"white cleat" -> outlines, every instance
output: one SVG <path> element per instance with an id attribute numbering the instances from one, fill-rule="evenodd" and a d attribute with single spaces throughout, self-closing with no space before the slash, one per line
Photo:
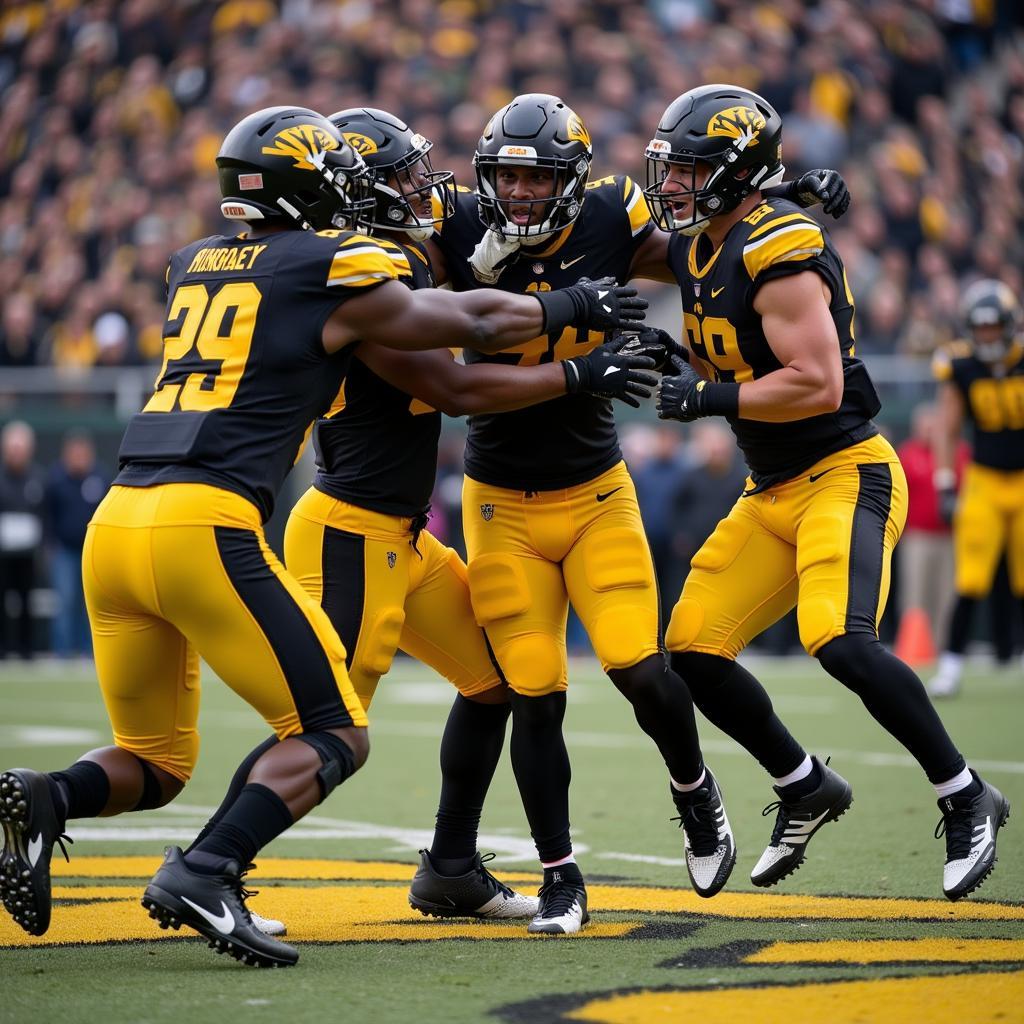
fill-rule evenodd
<path id="1" fill-rule="evenodd" d="M 586 889 L 581 872 L 576 864 L 570 863 L 553 868 L 544 869 L 544 882 L 539 892 L 539 910 L 527 928 L 528 933 L 565 935 L 578 933 L 589 920 Z"/>
<path id="2" fill-rule="evenodd" d="M 253 924 L 259 931 L 268 936 L 275 937 L 285 936 L 287 933 L 287 928 L 284 922 L 274 919 L 265 918 L 250 909 L 250 916 Z"/>

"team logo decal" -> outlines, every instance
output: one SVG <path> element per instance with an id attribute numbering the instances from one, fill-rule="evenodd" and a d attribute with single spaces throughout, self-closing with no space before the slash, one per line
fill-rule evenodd
<path id="1" fill-rule="evenodd" d="M 480 505 L 480 510 L 483 520 L 488 522 L 492 520 L 495 512 L 495 507 L 493 503 L 485 503 Z"/>
<path id="2" fill-rule="evenodd" d="M 351 132 L 343 133 L 344 137 L 360 156 L 364 156 L 375 153 L 379 150 L 375 141 L 363 134 Z"/>
<path id="3" fill-rule="evenodd" d="M 579 116 L 574 113 L 569 117 L 567 127 L 567 135 L 570 140 L 579 141 L 589 149 L 592 147 L 591 138 L 588 131 Z"/>
<path id="4" fill-rule="evenodd" d="M 766 125 L 765 119 L 758 111 L 746 106 L 737 106 L 717 113 L 708 121 L 707 136 L 726 136 L 741 143 L 740 148 L 757 145 L 757 135 Z"/>
<path id="5" fill-rule="evenodd" d="M 387 560 L 389 568 L 392 569 L 395 567 L 397 560 L 397 553 L 394 551 L 387 551 Z"/>
<path id="6" fill-rule="evenodd" d="M 261 173 L 249 173 L 245 174 L 240 174 L 238 179 L 240 190 L 258 190 L 263 188 L 263 177 Z"/>
<path id="7" fill-rule="evenodd" d="M 317 125 L 300 124 L 284 129 L 276 135 L 272 146 L 264 146 L 261 151 L 264 154 L 292 158 L 295 168 L 313 171 L 317 168 L 310 157 L 326 150 L 334 150 L 338 148 L 338 141 Z"/>
<path id="8" fill-rule="evenodd" d="M 545 269 L 543 263 L 537 262 L 532 265 L 532 270 L 534 274 L 538 275 L 542 275 Z"/>

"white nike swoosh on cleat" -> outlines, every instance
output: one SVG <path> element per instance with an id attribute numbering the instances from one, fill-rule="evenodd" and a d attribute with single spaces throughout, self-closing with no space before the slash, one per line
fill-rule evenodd
<path id="1" fill-rule="evenodd" d="M 35 867 L 42 851 L 42 837 L 40 833 L 33 839 L 29 840 L 27 847 L 28 858 L 31 866 Z"/>
<path id="2" fill-rule="evenodd" d="M 619 372 L 620 367 L 614 366 L 609 366 L 606 370 L 602 376 L 607 376 L 614 373 Z"/>
<path id="3" fill-rule="evenodd" d="M 223 913 L 217 916 L 194 902 L 184 895 L 181 900 L 195 910 L 223 935 L 231 934 L 235 926 L 235 919 L 222 899 L 221 904 Z"/>

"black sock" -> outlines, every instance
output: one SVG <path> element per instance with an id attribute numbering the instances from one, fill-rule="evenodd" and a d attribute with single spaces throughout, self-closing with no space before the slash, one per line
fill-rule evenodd
<path id="1" fill-rule="evenodd" d="M 871 715 L 916 758 L 932 784 L 945 782 L 959 774 L 965 768 L 965 761 L 946 731 L 919 678 L 909 667 L 889 651 L 872 634 L 852 633 L 835 638 L 819 650 L 817 656 L 824 669 L 858 695 Z"/>
<path id="2" fill-rule="evenodd" d="M 265 753 L 279 742 L 277 736 L 271 736 L 256 747 L 245 757 L 236 770 L 230 782 L 226 793 L 217 809 L 194 840 L 184 852 L 187 854 L 196 848 L 201 841 L 207 836 L 237 799 L 248 779 L 256 763 Z"/>
<path id="3" fill-rule="evenodd" d="M 796 769 L 807 754 L 775 713 L 771 700 L 764 688 L 752 674 L 736 662 L 720 656 L 693 652 L 679 652 L 671 655 L 672 666 L 689 688 L 695 704 L 705 717 L 751 753 L 773 778 L 783 777 Z"/>
<path id="4" fill-rule="evenodd" d="M 195 844 L 186 856 L 186 863 L 197 870 L 221 870 L 227 861 L 236 860 L 243 869 L 253 860 L 259 850 L 291 826 L 293 818 L 285 803 L 275 792 L 261 784 L 249 783 L 243 787 L 237 798 L 203 839 Z M 218 858 L 223 859 L 220 868 L 214 866 Z"/>
<path id="5" fill-rule="evenodd" d="M 609 670 L 608 674 L 616 687 L 631 702 L 636 720 L 643 730 L 656 744 L 673 779 L 680 784 L 689 784 L 699 778 L 704 768 L 690 692 L 676 673 L 667 666 L 664 655 L 659 654 L 648 657 L 632 667 Z"/>
<path id="6" fill-rule="evenodd" d="M 476 853 L 478 829 L 484 801 L 503 747 L 506 725 L 511 709 L 509 703 L 487 704 L 472 701 L 459 694 L 452 705 L 441 742 L 440 759 L 442 784 L 434 834 L 430 852 L 435 868 L 442 874 L 463 874 Z"/>
<path id="7" fill-rule="evenodd" d="M 103 810 L 109 801 L 111 787 L 109 777 L 99 764 L 89 761 L 78 761 L 66 770 L 48 773 L 47 778 L 58 813 L 63 813 L 64 819 L 97 817 Z"/>
<path id="8" fill-rule="evenodd" d="M 816 762 L 812 760 L 812 770 L 806 777 L 782 787 L 778 787 L 777 791 L 782 799 L 787 802 L 796 801 L 811 794 L 821 785 L 823 776 Z"/>
<path id="9" fill-rule="evenodd" d="M 512 692 L 510 696 L 513 719 L 513 728 L 510 746 L 512 764 L 522 800 L 541 862 L 556 861 L 572 854 L 568 805 L 568 794 L 571 775 L 571 768 L 561 729 L 566 703 L 566 693 L 558 692 L 539 697 L 528 697 Z"/>

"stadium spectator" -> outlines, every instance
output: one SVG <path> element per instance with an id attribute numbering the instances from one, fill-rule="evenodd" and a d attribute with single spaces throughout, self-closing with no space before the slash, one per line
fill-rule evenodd
<path id="1" fill-rule="evenodd" d="M 9 296 L 0 330 L 0 364 L 116 365 L 157 358 L 165 258 L 186 239 L 221 229 L 209 158 L 224 130 L 250 108 L 273 102 L 300 102 L 325 111 L 369 101 L 402 114 L 435 140 L 435 166 L 452 166 L 463 185 L 475 182 L 469 158 L 488 113 L 522 90 L 553 91 L 575 103 L 596 139 L 595 171 L 642 174 L 642 148 L 668 98 L 702 81 L 731 80 L 762 91 L 786 119 L 790 169 L 839 162 L 855 196 L 854 214 L 835 234 L 863 303 L 880 272 L 889 286 L 874 308 L 870 351 L 920 353 L 947 337 L 952 323 L 947 302 L 933 301 L 935 291 L 959 293 L 978 273 L 998 277 L 1020 290 L 1024 220 L 1024 6 L 1014 3 L 741 4 L 734 0 L 570 3 L 426 4 L 413 0 L 278 0 L 161 4 L 155 0 L 53 4 L 11 0 L 0 15 L 0 288 Z M 913 331 L 892 330 L 910 316 Z"/>
<path id="2" fill-rule="evenodd" d="M 52 644 L 54 653 L 62 657 L 83 657 L 91 654 L 91 637 L 82 584 L 81 564 L 86 528 L 93 513 L 109 487 L 109 477 L 97 464 L 94 443 L 89 435 L 78 430 L 65 434 L 59 462 L 50 469 L 46 492 L 47 520 L 51 544 L 51 565 L 52 583 L 58 602 L 53 621 Z"/>
<path id="3" fill-rule="evenodd" d="M 0 659 L 12 652 L 29 661 L 34 655 L 33 625 L 30 596 L 36 581 L 37 556 L 43 538 L 45 505 L 45 474 L 34 461 L 35 433 L 27 423 L 15 420 L 6 424 L 0 434 L 0 605 L 4 612 L 0 630 Z"/>

